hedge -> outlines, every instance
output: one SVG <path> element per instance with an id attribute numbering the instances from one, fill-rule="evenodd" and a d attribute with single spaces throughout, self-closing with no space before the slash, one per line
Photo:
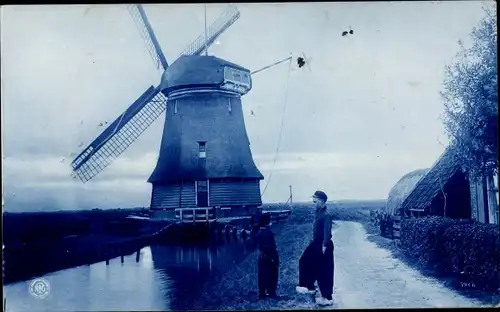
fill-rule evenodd
<path id="1" fill-rule="evenodd" d="M 472 221 L 461 221 L 435 216 L 401 220 L 401 244 L 407 254 L 418 260 L 419 264 L 443 276 L 460 277 L 460 272 L 472 270 L 471 279 L 484 290 L 497 290 L 500 286 L 500 236 L 498 225 L 481 223 Z"/>

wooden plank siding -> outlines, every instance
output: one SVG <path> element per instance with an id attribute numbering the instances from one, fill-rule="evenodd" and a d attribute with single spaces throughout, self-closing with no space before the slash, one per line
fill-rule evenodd
<path id="1" fill-rule="evenodd" d="M 195 185 L 194 181 L 185 181 L 181 183 L 171 184 L 153 184 L 152 198 L 151 203 L 151 209 L 171 209 L 189 207 L 196 207 L 196 198 Z"/>
<path id="2" fill-rule="evenodd" d="M 260 181 L 256 179 L 254 180 L 217 180 L 210 180 L 209 189 L 209 197 L 210 205 L 222 207 L 229 206 L 260 206 L 262 203 L 260 193 Z"/>

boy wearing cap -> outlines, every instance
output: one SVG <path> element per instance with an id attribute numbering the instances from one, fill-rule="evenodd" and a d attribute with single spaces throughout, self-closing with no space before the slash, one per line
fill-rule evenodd
<path id="1" fill-rule="evenodd" d="M 261 215 L 259 222 L 260 227 L 257 236 L 257 240 L 259 252 L 258 265 L 258 276 L 259 298 L 264 299 L 267 295 L 273 299 L 278 299 L 276 293 L 279 270 L 279 258 L 273 232 L 270 229 L 271 218 L 269 212 Z"/>
<path id="2" fill-rule="evenodd" d="M 299 286 L 296 287 L 297 292 L 307 294 L 315 294 L 315 288 L 314 284 L 317 280 L 321 296 L 316 299 L 316 303 L 320 305 L 333 305 L 333 299 L 334 261 L 333 253 L 334 247 L 331 234 L 332 226 L 332 218 L 326 208 L 327 196 L 323 191 L 317 191 L 312 195 L 315 211 L 315 218 L 313 228 L 313 238 L 311 242 L 305 250 L 299 261 Z"/>

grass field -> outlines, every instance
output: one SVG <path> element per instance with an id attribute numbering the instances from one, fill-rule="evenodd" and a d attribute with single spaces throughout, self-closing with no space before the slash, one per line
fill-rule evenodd
<path id="1" fill-rule="evenodd" d="M 88 210 L 63 211 L 49 212 L 24 212 L 14 213 L 4 212 L 2 216 L 3 234 L 3 240 L 6 245 L 13 243 L 20 242 L 24 243 L 34 241 L 41 239 L 61 239 L 66 236 L 73 235 L 78 235 L 101 234 L 106 231 L 113 222 L 124 220 L 127 216 L 132 214 L 136 215 L 147 214 L 148 210 L 143 208 L 131 208 L 129 209 L 116 209 L 102 210 L 98 209 Z"/>

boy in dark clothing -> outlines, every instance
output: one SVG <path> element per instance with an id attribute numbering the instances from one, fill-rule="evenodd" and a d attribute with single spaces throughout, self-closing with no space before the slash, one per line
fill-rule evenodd
<path id="1" fill-rule="evenodd" d="M 317 191 L 313 196 L 313 200 L 315 208 L 315 218 L 313 228 L 313 238 L 310 244 L 308 245 L 299 261 L 299 286 L 295 289 L 300 293 L 307 293 L 311 294 L 315 293 L 314 284 L 317 280 L 321 295 L 316 301 L 320 305 L 332 305 L 333 301 L 334 263 L 334 257 L 333 253 L 334 249 L 331 232 L 332 228 L 332 219 L 328 212 L 326 207 L 327 195 L 321 191 Z"/>
<path id="2" fill-rule="evenodd" d="M 257 236 L 257 240 L 259 252 L 258 265 L 258 278 L 259 296 L 262 300 L 267 295 L 272 298 L 277 298 L 276 292 L 278 279 L 279 267 L 279 258 L 275 241 L 274 234 L 269 227 L 271 221 L 270 214 L 266 213 L 261 216 L 259 224 L 260 226 Z"/>

